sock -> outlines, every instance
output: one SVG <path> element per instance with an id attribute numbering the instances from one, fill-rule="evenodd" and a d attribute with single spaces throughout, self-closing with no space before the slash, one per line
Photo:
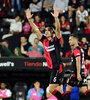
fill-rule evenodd
<path id="1" fill-rule="evenodd" d="M 64 100 L 62 94 L 56 89 L 51 93 L 59 100 Z"/>
<path id="2" fill-rule="evenodd" d="M 88 90 L 83 94 L 86 95 L 87 100 L 90 100 L 90 90 Z"/>
<path id="3" fill-rule="evenodd" d="M 62 96 L 63 96 L 63 100 L 67 100 L 65 96 L 65 93 L 63 93 Z"/>
<path id="4" fill-rule="evenodd" d="M 71 92 L 72 91 L 66 91 L 66 92 L 65 96 L 66 100 L 70 100 Z"/>
<path id="5" fill-rule="evenodd" d="M 86 100 L 84 99 L 88 100 L 86 98 L 86 95 L 85 94 L 80 92 L 79 95 L 79 100 Z"/>

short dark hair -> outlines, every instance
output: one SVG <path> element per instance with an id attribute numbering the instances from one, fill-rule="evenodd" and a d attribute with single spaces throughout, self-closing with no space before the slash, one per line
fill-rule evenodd
<path id="1" fill-rule="evenodd" d="M 76 38 L 78 40 L 79 39 L 77 34 L 73 33 L 69 35 L 72 36 Z"/>
<path id="2" fill-rule="evenodd" d="M 48 26 L 48 29 L 51 33 L 53 38 L 53 34 L 56 32 L 54 32 L 55 28 L 52 24 L 46 24 L 45 27 L 46 29 Z"/>
<path id="3" fill-rule="evenodd" d="M 55 26 L 51 24 L 46 24 L 45 27 L 50 27 L 53 31 L 55 28 Z"/>

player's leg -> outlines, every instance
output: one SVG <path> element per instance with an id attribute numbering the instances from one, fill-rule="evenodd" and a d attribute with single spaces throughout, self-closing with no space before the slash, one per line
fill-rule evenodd
<path id="1" fill-rule="evenodd" d="M 80 93 L 81 91 L 80 96 L 80 100 L 86 100 L 84 99 L 89 100 L 90 100 L 90 90 L 87 89 L 87 86 L 83 86 L 81 87 L 80 88 Z"/>
<path id="2" fill-rule="evenodd" d="M 75 74 L 74 74 L 70 76 L 67 81 L 66 92 L 65 94 L 66 100 L 70 100 L 71 92 L 72 88 L 76 85 L 74 84 L 76 80 Z"/>
<path id="3" fill-rule="evenodd" d="M 62 100 L 63 100 L 62 91 L 62 86 L 59 86 L 59 84 L 50 84 L 49 87 L 50 85 L 50 90 L 49 88 L 50 93 L 52 93 L 57 99 Z"/>
<path id="4" fill-rule="evenodd" d="M 50 79 L 50 86 L 49 84 L 50 88 L 49 90 L 51 94 L 52 93 L 55 97 L 56 95 L 57 99 L 62 100 L 64 100 L 62 94 L 63 92 L 62 91 L 63 89 L 61 88 L 63 88 L 61 84 L 59 87 L 59 79 L 62 80 L 59 78 L 57 77 L 59 77 L 58 73 L 59 75 L 59 70 L 56 69 L 52 70 L 52 71 Z"/>
<path id="5" fill-rule="evenodd" d="M 66 93 L 65 94 L 66 100 L 70 100 L 71 92 L 71 91 L 73 88 L 73 87 L 67 84 L 66 89 Z"/>

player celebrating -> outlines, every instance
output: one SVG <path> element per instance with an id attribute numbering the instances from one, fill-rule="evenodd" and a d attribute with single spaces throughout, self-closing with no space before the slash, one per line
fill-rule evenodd
<path id="1" fill-rule="evenodd" d="M 73 34 L 71 34 L 69 38 L 69 43 L 72 49 L 72 53 L 73 51 L 72 56 L 72 65 L 74 69 L 74 72 L 69 79 L 67 83 L 66 94 L 66 96 L 67 100 L 70 100 L 70 95 L 71 91 L 74 86 L 78 86 L 79 87 L 81 92 L 82 92 L 85 97 L 87 97 L 87 99 L 85 100 L 88 100 L 88 97 L 90 100 L 90 91 L 87 90 L 87 83 L 86 78 L 87 74 L 85 69 L 84 54 L 83 50 L 79 47 L 78 43 L 78 39 L 77 35 Z"/>
<path id="2" fill-rule="evenodd" d="M 40 32 L 37 26 L 33 23 L 32 19 L 31 19 L 33 15 L 31 13 L 30 9 L 27 9 L 26 12 L 26 16 L 32 28 L 36 33 L 39 39 L 43 44 L 45 55 L 48 67 L 51 69 L 52 69 L 50 80 L 50 86 L 49 84 L 50 90 L 49 90 L 55 97 L 56 95 L 57 99 L 61 100 L 65 100 L 62 98 L 64 98 L 62 94 L 63 94 L 63 85 L 62 87 L 63 79 L 63 69 L 62 62 L 60 56 L 60 48 L 59 48 L 61 44 L 62 40 L 62 36 L 60 30 L 60 26 L 58 17 L 59 13 L 59 10 L 58 9 L 54 9 L 54 13 L 51 13 L 55 20 L 55 29 L 56 27 L 55 33 L 56 33 L 55 37 L 53 37 L 54 29 L 52 26 L 53 25 L 50 25 L 46 26 L 45 31 L 45 36 Z"/>

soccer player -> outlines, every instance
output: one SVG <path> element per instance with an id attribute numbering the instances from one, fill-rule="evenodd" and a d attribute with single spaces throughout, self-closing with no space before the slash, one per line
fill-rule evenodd
<path id="1" fill-rule="evenodd" d="M 74 86 L 78 86 L 80 90 L 83 94 L 84 97 L 87 97 L 87 99 L 85 98 L 87 100 L 88 100 L 88 97 L 90 100 L 90 92 L 87 88 L 87 80 L 86 79 L 87 75 L 85 67 L 84 57 L 84 53 L 83 49 L 80 48 L 78 44 L 78 36 L 75 34 L 71 34 L 69 38 L 69 43 L 72 49 L 72 60 L 71 58 L 72 62 L 72 66 L 74 69 L 73 73 L 69 79 L 67 83 L 66 94 L 66 96 L 67 100 L 70 100 L 70 97 L 71 91 Z"/>
<path id="2" fill-rule="evenodd" d="M 54 13 L 51 13 L 55 20 L 55 29 L 56 27 L 55 33 L 56 33 L 54 38 L 53 36 L 54 30 L 52 26 L 53 25 L 50 25 L 46 26 L 45 31 L 45 36 L 40 32 L 37 26 L 33 23 L 32 18 L 33 14 L 32 16 L 30 9 L 27 9 L 26 12 L 26 16 L 32 28 L 36 33 L 39 39 L 43 44 L 45 55 L 48 67 L 48 68 L 52 69 L 50 80 L 50 85 L 49 83 L 50 90 L 49 88 L 50 93 L 52 93 L 55 97 L 56 95 L 57 99 L 61 100 L 65 100 L 62 98 L 64 97 L 63 94 L 63 85 L 62 87 L 63 79 L 63 69 L 62 62 L 60 56 L 60 48 L 59 48 L 61 44 L 62 40 L 62 36 L 60 30 L 60 26 L 58 17 L 59 13 L 59 10 L 58 9 L 54 9 Z"/>

